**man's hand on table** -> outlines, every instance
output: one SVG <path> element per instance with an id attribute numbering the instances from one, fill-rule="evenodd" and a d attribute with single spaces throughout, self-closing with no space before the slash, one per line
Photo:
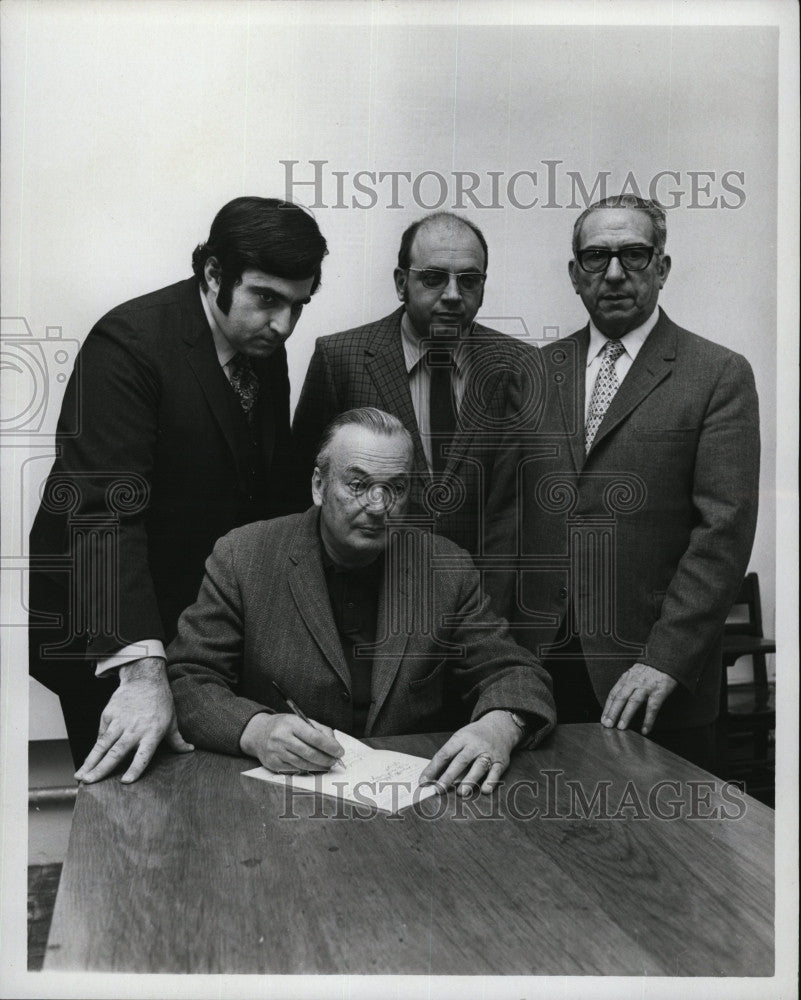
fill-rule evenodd
<path id="1" fill-rule="evenodd" d="M 137 780 L 146 768 L 160 743 L 164 740 L 168 748 L 177 752 L 189 752 L 195 748 L 184 740 L 178 731 L 172 696 L 167 678 L 165 662 L 161 657 L 146 657 L 119 667 L 119 686 L 111 697 L 102 714 L 97 742 L 75 775 L 77 779 L 91 784 L 107 776 L 133 751 L 135 756 L 120 781 L 127 783 Z"/>
<path id="2" fill-rule="evenodd" d="M 278 773 L 324 772 L 330 770 L 344 752 L 330 728 L 312 720 L 308 723 L 294 714 L 270 714 L 262 712 L 252 717 L 240 736 L 240 748 L 244 754 L 257 758 L 263 766 Z"/>
<path id="3" fill-rule="evenodd" d="M 497 710 L 488 712 L 480 718 L 457 731 L 433 757 L 420 776 L 420 784 L 437 783 L 443 792 L 455 785 L 459 795 L 467 795 L 479 787 L 481 793 L 488 794 L 494 790 L 509 764 L 511 752 L 521 739 L 521 731 L 507 710 Z"/>
<path id="4" fill-rule="evenodd" d="M 667 697 L 677 688 L 678 682 L 671 676 L 653 667 L 640 663 L 636 663 L 624 672 L 608 695 L 602 714 L 601 723 L 608 728 L 626 729 L 634 716 L 645 702 L 646 706 L 644 719 L 641 729 L 642 735 L 647 735 L 652 728 L 658 713 Z"/>

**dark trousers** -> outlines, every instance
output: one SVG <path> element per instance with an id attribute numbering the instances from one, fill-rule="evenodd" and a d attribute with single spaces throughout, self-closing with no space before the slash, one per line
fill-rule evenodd
<path id="1" fill-rule="evenodd" d="M 543 664 L 551 675 L 557 712 L 557 721 L 561 724 L 593 722 L 600 722 L 602 706 L 598 702 L 591 684 L 581 645 L 578 639 L 572 639 L 569 644 L 561 648 L 559 656 L 545 657 Z M 705 770 L 715 773 L 717 765 L 715 723 L 704 725 L 659 731 L 657 718 L 657 729 L 648 734 L 648 738 L 659 745 Z M 642 722 L 642 710 L 630 725 L 638 732 Z"/>
<path id="2" fill-rule="evenodd" d="M 29 651 L 29 671 L 32 676 L 59 697 L 72 756 L 76 768 L 82 764 L 96 742 L 102 713 L 118 683 L 116 669 L 109 677 L 95 678 L 95 661 L 86 659 L 86 638 L 82 636 L 70 636 L 68 624 L 61 627 L 42 626 L 32 623 L 28 629 Z M 66 597 L 39 574 L 31 574 L 29 603 L 34 619 L 37 611 L 58 615 L 66 623 L 68 618 Z"/>

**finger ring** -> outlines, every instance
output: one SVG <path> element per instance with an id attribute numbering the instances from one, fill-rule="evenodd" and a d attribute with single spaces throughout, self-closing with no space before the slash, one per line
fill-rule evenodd
<path id="1" fill-rule="evenodd" d="M 476 759 L 477 762 L 482 761 L 488 770 L 492 766 L 493 762 L 490 755 L 485 753 L 481 753 Z"/>

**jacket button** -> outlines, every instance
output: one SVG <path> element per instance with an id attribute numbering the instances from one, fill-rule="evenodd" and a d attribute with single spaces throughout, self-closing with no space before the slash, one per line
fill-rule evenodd
<path id="1" fill-rule="evenodd" d="M 568 594 L 568 589 L 565 587 L 560 587 L 559 592 L 559 597 L 563 599 L 567 598 Z"/>
<path id="2" fill-rule="evenodd" d="M 341 698 L 344 702 L 348 702 L 350 701 L 350 697 L 348 692 L 347 689 L 342 689 L 341 692 Z"/>

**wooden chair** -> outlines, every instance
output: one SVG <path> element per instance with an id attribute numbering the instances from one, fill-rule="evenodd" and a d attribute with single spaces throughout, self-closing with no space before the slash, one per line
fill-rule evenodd
<path id="1" fill-rule="evenodd" d="M 723 668 L 718 726 L 718 750 L 721 768 L 728 779 L 745 781 L 746 792 L 772 805 L 774 793 L 774 753 L 772 738 L 775 728 L 775 685 L 768 681 L 766 656 L 776 652 L 775 640 L 764 637 L 758 574 L 750 572 L 745 577 L 732 609 L 733 616 L 725 625 L 723 643 Z M 743 657 L 750 657 L 752 661 L 752 679 L 747 682 L 728 682 L 728 670 Z"/>

